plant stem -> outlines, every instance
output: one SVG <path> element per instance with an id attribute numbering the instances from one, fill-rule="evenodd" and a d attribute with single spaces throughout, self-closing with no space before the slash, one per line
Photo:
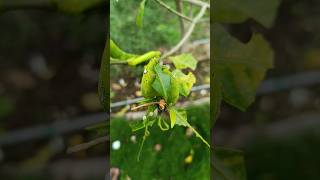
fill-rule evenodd
<path id="1" fill-rule="evenodd" d="M 206 11 L 207 7 L 208 6 L 202 6 L 202 7 L 199 13 L 198 14 L 193 20 L 188 30 L 184 36 L 176 46 L 174 47 L 168 52 L 161 57 L 161 59 L 164 59 L 169 56 L 173 54 L 180 49 L 183 44 L 189 39 L 191 35 L 194 30 L 195 26 L 201 18 L 202 18 Z"/>

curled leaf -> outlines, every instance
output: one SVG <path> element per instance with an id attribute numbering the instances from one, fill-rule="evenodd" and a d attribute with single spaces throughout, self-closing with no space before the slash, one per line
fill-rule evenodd
<path id="1" fill-rule="evenodd" d="M 188 75 L 184 74 L 181 70 L 175 70 L 172 72 L 173 78 L 174 76 L 177 80 L 179 88 L 179 93 L 184 96 L 188 96 L 194 83 L 196 82 L 196 79 L 192 72 L 189 72 Z"/>
<path id="2" fill-rule="evenodd" d="M 195 70 L 197 65 L 197 60 L 190 54 L 181 54 L 181 55 L 169 57 L 169 58 L 173 63 L 177 69 L 184 69 L 189 68 L 193 70 Z"/>
<path id="3" fill-rule="evenodd" d="M 170 86 L 171 86 L 168 92 L 168 96 L 167 103 L 168 105 L 172 105 L 176 103 L 179 98 L 179 84 L 177 78 L 174 77 L 168 68 L 164 68 L 163 71 L 165 73 L 169 75 L 171 79 L 171 81 Z"/>
<path id="4" fill-rule="evenodd" d="M 150 60 L 148 64 L 144 66 L 144 71 L 141 82 L 141 88 L 142 94 L 144 98 L 152 98 L 158 95 L 157 91 L 154 90 L 152 86 L 153 83 L 155 79 L 156 74 L 154 68 L 159 62 L 160 61 L 156 58 L 154 58 Z"/>

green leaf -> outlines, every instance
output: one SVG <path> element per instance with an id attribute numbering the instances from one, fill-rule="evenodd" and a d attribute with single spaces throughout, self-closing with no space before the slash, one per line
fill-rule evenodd
<path id="1" fill-rule="evenodd" d="M 199 138 L 209 147 L 210 147 L 209 143 L 189 124 L 187 120 L 187 114 L 185 109 L 179 108 L 181 109 L 176 109 L 175 107 L 171 106 L 170 108 L 169 106 L 169 111 L 171 123 L 171 127 L 172 129 L 175 124 L 178 125 L 188 127 L 192 129 L 192 130 L 196 135 Z"/>
<path id="2" fill-rule="evenodd" d="M 171 84 L 171 80 L 170 75 L 167 74 L 163 72 L 161 67 L 160 64 L 157 64 L 154 68 L 155 74 L 156 72 L 156 77 L 152 85 L 153 89 L 159 93 L 165 100 L 166 102 L 168 99 L 168 92 L 170 88 Z"/>
<path id="3" fill-rule="evenodd" d="M 194 83 L 196 82 L 196 79 L 192 72 L 189 72 L 188 75 L 185 75 L 181 70 L 177 69 L 172 72 L 172 76 L 176 78 L 179 85 L 179 93 L 184 96 L 188 96 Z"/>
<path id="4" fill-rule="evenodd" d="M 192 68 L 190 69 L 195 70 L 197 65 L 197 60 L 195 60 L 195 58 L 190 54 L 181 54 L 181 55 L 169 57 L 169 58 L 173 63 L 177 69 L 181 69 Z"/>
<path id="5" fill-rule="evenodd" d="M 246 173 L 244 160 L 242 152 L 227 149 L 219 148 L 215 148 L 213 152 L 213 162 L 212 160 L 213 166 L 212 164 L 213 170 L 213 179 L 216 180 L 246 180 Z"/>
<path id="6" fill-rule="evenodd" d="M 106 41 L 105 48 L 103 54 L 103 56 L 101 62 L 98 87 L 98 92 L 100 99 L 100 101 L 104 110 L 105 111 L 109 111 L 110 108 L 109 107 L 110 102 L 109 101 L 110 97 L 109 86 L 109 45 L 108 41 Z"/>
<path id="7" fill-rule="evenodd" d="M 142 28 L 143 23 L 143 19 L 145 6 L 146 0 L 142 0 L 140 4 L 140 5 L 137 16 L 136 21 L 137 26 L 140 28 Z"/>
<path id="8" fill-rule="evenodd" d="M 171 121 L 175 122 L 174 123 L 173 125 L 171 124 L 172 128 L 174 124 L 175 124 L 182 126 L 186 126 L 186 127 L 190 124 L 187 121 L 187 114 L 185 110 L 186 109 L 176 109 L 175 107 L 171 107 L 169 110 Z"/>
<path id="9" fill-rule="evenodd" d="M 169 105 L 174 105 L 177 101 L 179 98 L 179 83 L 177 79 L 177 78 L 174 77 L 170 71 L 166 66 L 164 66 L 163 71 L 164 73 L 168 74 L 171 78 L 171 83 L 170 88 L 168 92 L 168 100 L 165 102 Z"/>
<path id="10" fill-rule="evenodd" d="M 255 99 L 256 91 L 265 74 L 268 69 L 273 67 L 273 52 L 266 40 L 265 41 L 261 35 L 254 34 L 249 43 L 245 44 L 242 43 L 230 35 L 220 26 L 214 24 L 213 29 L 213 42 L 214 46 L 213 51 L 214 56 L 213 67 L 214 78 L 212 83 L 220 86 L 224 101 L 244 111 Z M 219 88 L 215 90 L 219 92 Z"/>
<path id="11" fill-rule="evenodd" d="M 171 109 L 169 109 L 170 120 L 171 124 L 171 128 L 173 128 L 176 123 L 176 118 L 177 120 L 176 113 L 173 109 L 172 107 Z"/>
<path id="12" fill-rule="evenodd" d="M 253 18 L 254 19 L 266 27 L 271 27 L 275 19 L 280 2 L 280 0 L 257 1 L 255 0 L 244 0 L 240 1 L 236 0 L 230 0 L 226 1 L 220 0 L 214 1 L 213 10 L 213 22 L 230 23 L 239 23 L 243 22 L 249 18 Z"/>

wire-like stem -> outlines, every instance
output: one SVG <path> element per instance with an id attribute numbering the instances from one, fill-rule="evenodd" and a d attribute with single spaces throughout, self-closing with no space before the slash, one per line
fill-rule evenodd
<path id="1" fill-rule="evenodd" d="M 165 8 L 169 11 L 186 20 L 190 22 L 192 22 L 192 19 L 177 11 L 173 9 L 162 1 L 160 0 L 155 0 L 157 3 Z"/>

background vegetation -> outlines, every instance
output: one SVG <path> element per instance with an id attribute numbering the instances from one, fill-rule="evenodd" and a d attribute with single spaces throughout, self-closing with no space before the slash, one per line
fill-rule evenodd
<path id="1" fill-rule="evenodd" d="M 105 41 L 105 8 L 102 4 L 96 9 L 89 10 L 79 15 L 64 14 L 59 11 L 35 9 L 8 11 L 2 11 L 0 18 L 0 140 L 1 147 L 0 177 L 7 179 L 84 179 L 104 179 L 106 168 L 106 149 L 110 148 L 101 144 L 90 149 L 73 154 L 66 154 L 66 149 L 71 146 L 97 138 L 96 132 L 77 130 L 67 133 L 52 133 L 52 124 L 70 122 L 76 125 L 80 117 L 99 114 L 102 110 L 97 95 L 97 80 L 102 51 Z M 319 84 L 315 83 L 310 86 L 301 86 L 271 93 L 260 93 L 255 103 L 244 113 L 223 103 L 221 115 L 214 129 L 214 140 L 217 145 L 240 149 L 245 158 L 248 179 L 258 180 L 307 179 L 318 179 L 319 175 L 318 167 L 320 162 L 316 155 L 319 150 L 318 115 L 320 109 Z M 232 23 L 227 26 L 229 31 L 242 42 L 248 42 L 252 34 L 258 31 L 267 39 L 275 53 L 275 68 L 269 71 L 266 78 L 292 77 L 298 73 L 311 72 L 319 72 L 320 43 L 319 2 L 315 0 L 304 1 L 294 0 L 281 0 L 274 23 L 269 29 L 248 18 L 244 23 Z M 178 27 L 176 17 L 160 8 L 146 10 L 146 17 L 151 14 L 158 19 L 163 19 L 163 27 L 146 19 L 144 27 L 161 27 L 151 29 L 159 32 L 162 36 L 151 33 L 139 38 L 143 40 L 149 36 L 156 40 L 133 43 L 125 43 L 125 36 L 135 36 L 137 31 L 131 16 L 114 16 L 113 23 L 129 22 L 133 24 L 124 30 L 129 33 L 118 33 L 120 37 L 114 37 L 126 50 L 140 52 L 151 49 L 166 48 L 176 43 L 179 37 L 179 29 L 167 27 L 166 20 L 170 19 L 170 26 Z M 7 138 L 10 133 L 22 129 L 50 125 L 42 138 L 16 142 Z M 113 82 L 119 93 L 114 95 L 113 101 L 119 100 L 124 94 L 136 97 L 136 88 L 127 82 L 135 82 L 135 79 L 124 79 L 128 86 L 123 87 L 119 78 Z M 207 104 L 190 110 L 191 122 L 201 129 L 206 127 L 206 117 L 200 120 L 198 112 L 207 112 Z M 286 136 L 266 137 L 262 134 L 249 134 L 255 130 L 267 134 L 274 131 L 262 131 L 269 127 L 280 127 Z M 159 142 L 167 143 L 166 135 L 155 136 L 156 142 L 149 139 L 146 153 L 155 154 L 153 145 Z M 135 72 L 115 67 L 111 73 L 137 77 L 143 70 Z M 200 83 L 209 83 L 204 76 L 208 74 L 207 63 L 201 62 L 198 69 L 205 72 L 199 72 Z M 117 130 L 123 132 L 123 139 L 127 138 L 128 128 L 119 117 Z M 206 167 L 198 168 L 196 162 L 202 158 L 195 153 L 192 165 L 183 164 L 182 168 L 206 169 Z M 189 151 L 168 145 L 167 146 L 182 153 L 181 158 L 187 156 Z M 184 138 L 184 128 L 177 128 L 173 133 Z M 197 32 L 193 40 L 201 39 L 208 36 L 202 32 Z M 201 144 L 196 138 L 183 140 L 192 144 Z M 192 100 L 205 96 L 199 92 L 191 96 Z M 301 80 L 305 82 L 318 78 L 313 76 Z M 296 130 L 287 131 L 291 126 L 298 123 Z M 310 113 L 314 121 L 308 125 Z M 130 13 L 135 15 L 135 8 L 130 8 Z M 200 176 L 204 171 L 191 173 Z M 133 155 L 127 158 L 136 158 L 134 151 Z M 131 7 L 137 7 L 135 1 Z M 90 117 L 91 122 L 97 118 Z M 205 153 L 201 147 L 200 154 Z M 161 157 L 158 153 L 154 159 Z M 146 32 L 149 28 L 141 30 Z M 285 126 L 278 124 L 283 122 Z M 59 127 L 67 127 L 63 124 Z M 167 16 L 173 18 L 162 18 Z"/>

